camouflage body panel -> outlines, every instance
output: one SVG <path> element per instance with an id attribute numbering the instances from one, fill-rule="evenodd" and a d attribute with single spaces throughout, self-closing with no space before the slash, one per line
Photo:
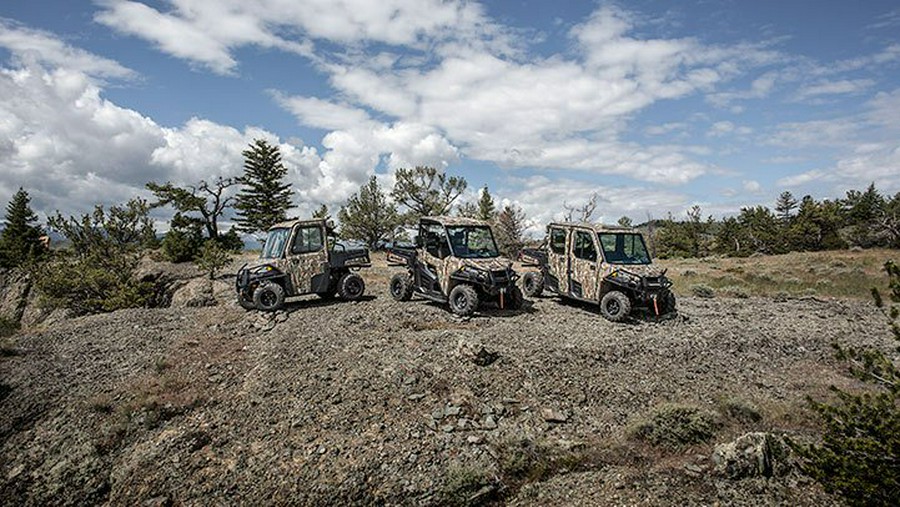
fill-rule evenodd
<path id="1" fill-rule="evenodd" d="M 597 262 L 573 257 L 571 263 L 571 271 L 570 275 L 572 284 L 579 283 L 581 286 L 581 298 L 593 301 L 599 301 L 599 291 L 600 287 L 597 266 Z M 570 287 L 570 291 L 574 288 Z"/>
<path id="2" fill-rule="evenodd" d="M 611 233 L 622 232 L 627 232 L 636 233 L 637 231 L 632 227 L 611 226 L 611 225 L 591 223 L 587 222 L 550 222 L 547 227 L 557 227 L 567 229 L 579 228 L 591 230 L 596 233 L 600 233 L 607 232 Z"/>
<path id="3" fill-rule="evenodd" d="M 444 226 L 490 226 L 487 222 L 471 218 L 463 217 L 439 216 L 429 216 L 427 217 L 422 217 L 420 221 L 428 221 L 437 223 Z"/>
<path id="4" fill-rule="evenodd" d="M 288 275 L 295 294 L 302 294 L 311 292 L 311 285 L 312 277 L 326 271 L 328 267 L 328 251 L 324 248 L 316 252 L 291 255 L 285 258 L 259 258 L 248 263 L 247 269 L 264 265 L 270 265 Z"/>
<path id="5" fill-rule="evenodd" d="M 609 264 L 604 262 L 601 274 L 601 279 L 606 277 L 616 271 L 624 271 L 636 275 L 644 277 L 658 277 L 664 274 L 665 270 L 653 264 L 645 265 L 631 265 Z"/>

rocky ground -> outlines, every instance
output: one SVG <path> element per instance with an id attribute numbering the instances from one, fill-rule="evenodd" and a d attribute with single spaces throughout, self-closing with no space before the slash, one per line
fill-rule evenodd
<path id="1" fill-rule="evenodd" d="M 4 344 L 0 360 L 0 501 L 6 505 L 87 504 L 139 505 L 294 504 L 308 505 L 359 504 L 429 505 L 499 503 L 514 505 L 822 505 L 840 503 L 789 465 L 742 471 L 722 465 L 722 445 L 753 431 L 805 440 L 816 433 L 816 417 L 805 407 L 804 396 L 827 397 L 827 385 L 855 386 L 831 351 L 832 342 L 891 349 L 886 319 L 870 302 L 855 300 L 679 298 L 679 316 L 658 322 L 644 317 L 622 325 L 607 322 L 591 307 L 547 297 L 534 299 L 520 312 L 506 312 L 490 307 L 471 319 L 458 319 L 440 306 L 420 300 L 396 303 L 387 294 L 388 266 L 365 271 L 370 296 L 357 304 L 302 298 L 275 315 L 244 311 L 232 301 L 231 280 L 183 280 L 170 308 L 129 310 L 77 318 L 59 318 L 21 331 Z M 709 415 L 708 440 L 686 446 L 641 440 L 639 427 L 675 406 Z"/>

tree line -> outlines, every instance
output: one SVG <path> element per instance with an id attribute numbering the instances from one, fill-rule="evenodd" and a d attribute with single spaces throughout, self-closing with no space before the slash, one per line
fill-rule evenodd
<path id="1" fill-rule="evenodd" d="M 730 256 L 747 256 L 755 254 L 779 254 L 794 251 L 814 251 L 844 249 L 850 247 L 870 247 L 900 248 L 900 193 L 890 196 L 882 195 L 872 183 L 864 191 L 849 190 L 844 198 L 817 200 L 808 195 L 798 200 L 790 191 L 783 191 L 775 201 L 774 210 L 764 206 L 743 207 L 736 216 L 716 220 L 709 216 L 704 220 L 700 206 L 694 206 L 686 212 L 686 219 L 677 220 L 671 216 L 661 220 L 650 220 L 641 226 L 653 231 L 652 240 L 656 255 L 661 258 L 698 257 L 714 254 Z"/>

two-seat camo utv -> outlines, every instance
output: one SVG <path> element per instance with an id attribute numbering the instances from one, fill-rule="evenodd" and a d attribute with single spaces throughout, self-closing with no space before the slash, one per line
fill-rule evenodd
<path id="1" fill-rule="evenodd" d="M 519 309 L 523 303 L 523 296 L 516 284 L 518 276 L 513 270 L 511 261 L 500 256 L 490 226 L 482 221 L 459 217 L 422 217 L 419 222 L 415 248 L 390 248 L 387 255 L 390 264 L 407 268 L 405 273 L 398 273 L 392 277 L 389 288 L 392 297 L 398 301 L 407 301 L 415 294 L 426 299 L 448 304 L 453 313 L 464 316 L 471 315 L 483 301 L 496 301 L 502 309 Z"/>
<path id="2" fill-rule="evenodd" d="M 521 255 L 522 265 L 540 268 L 539 270 L 526 273 L 523 278 L 523 289 L 528 296 L 539 296 L 544 290 L 569 298 L 599 304 L 601 314 L 610 321 L 618 322 L 624 320 L 634 308 L 643 308 L 651 311 L 657 316 L 675 311 L 675 297 L 670 288 L 672 283 L 665 275 L 665 271 L 654 266 L 641 234 L 633 229 L 583 223 L 550 223 L 547 228 L 547 239 L 540 249 L 524 249 Z"/>
<path id="3" fill-rule="evenodd" d="M 239 302 L 244 308 L 275 312 L 283 306 L 285 298 L 314 293 L 325 299 L 333 298 L 337 294 L 342 300 L 358 300 L 364 295 L 365 283 L 356 271 L 371 265 L 368 248 L 362 247 L 352 247 L 339 242 L 335 238 L 333 225 L 330 220 L 315 219 L 302 221 L 295 220 L 277 224 L 270 228 L 259 259 L 241 267 L 236 278 L 236 288 Z"/>

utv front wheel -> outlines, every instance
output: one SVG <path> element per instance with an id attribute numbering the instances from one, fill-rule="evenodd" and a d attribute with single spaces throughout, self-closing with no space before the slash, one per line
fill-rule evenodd
<path id="1" fill-rule="evenodd" d="M 530 297 L 536 297 L 541 295 L 544 285 L 543 274 L 536 272 L 529 272 L 524 275 L 522 286 L 523 284 L 524 293 Z"/>
<path id="2" fill-rule="evenodd" d="M 675 312 L 676 308 L 676 299 L 675 295 L 671 292 L 667 292 L 663 297 L 659 298 L 659 309 L 660 315 L 664 315 L 669 314 Z"/>
<path id="3" fill-rule="evenodd" d="M 511 286 L 506 292 L 504 296 L 505 298 L 505 309 L 513 310 L 517 310 L 521 309 L 524 303 L 524 298 L 521 290 L 516 286 Z"/>
<path id="4" fill-rule="evenodd" d="M 243 309 L 248 310 L 252 310 L 256 308 L 255 303 L 251 300 L 249 300 L 239 293 L 238 296 L 238 302 Z"/>
<path id="5" fill-rule="evenodd" d="M 452 312 L 461 316 L 468 316 L 474 313 L 479 304 L 478 294 L 472 286 L 465 284 L 459 284 L 452 289 L 449 295 L 449 305 Z"/>
<path id="6" fill-rule="evenodd" d="M 413 288 L 409 276 L 403 273 L 398 273 L 391 278 L 389 287 L 392 298 L 397 301 L 407 301 L 411 299 Z"/>
<path id="7" fill-rule="evenodd" d="M 359 300 L 363 296 L 365 289 L 365 283 L 361 276 L 355 273 L 347 273 L 341 277 L 338 283 L 338 294 L 342 300 L 353 301 Z"/>
<path id="8" fill-rule="evenodd" d="M 256 309 L 271 312 L 279 310 L 283 306 L 284 300 L 284 291 L 282 287 L 275 283 L 269 282 L 261 285 L 254 291 L 253 300 Z"/>
<path id="9" fill-rule="evenodd" d="M 622 292 L 613 290 L 604 295 L 600 303 L 600 311 L 603 317 L 613 322 L 621 322 L 627 317 L 631 310 L 631 303 L 628 297 Z"/>

